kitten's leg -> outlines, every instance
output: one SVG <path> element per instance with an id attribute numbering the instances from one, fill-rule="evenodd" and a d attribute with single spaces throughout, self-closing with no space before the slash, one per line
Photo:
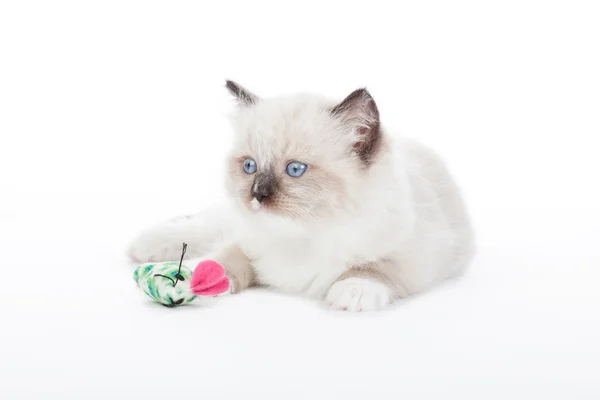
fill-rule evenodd
<path id="1" fill-rule="evenodd" d="M 180 217 L 158 224 L 139 233 L 129 246 L 128 255 L 133 261 L 139 263 L 153 261 L 177 261 L 181 256 L 182 246 L 184 242 L 188 244 L 185 258 L 200 257 L 213 250 L 216 244 L 222 242 L 229 225 L 226 210 L 222 207 L 211 209 L 196 215 Z"/>
<path id="2" fill-rule="evenodd" d="M 185 261 L 185 265 L 194 270 L 199 263 L 208 259 L 212 259 L 220 264 L 225 268 L 230 284 L 229 289 L 223 293 L 212 296 L 198 296 L 194 302 L 206 306 L 213 305 L 217 298 L 238 293 L 255 284 L 255 273 L 247 256 L 235 245 L 221 247 L 221 249 L 215 251 L 214 255 L 208 257 L 201 257 L 189 259 Z"/>
<path id="3" fill-rule="evenodd" d="M 243 290 L 254 284 L 254 272 L 249 260 L 241 250 L 235 246 L 222 246 L 220 250 L 217 250 L 213 253 L 203 257 L 196 257 L 184 260 L 184 265 L 193 271 L 202 261 L 212 260 L 217 262 L 225 268 L 230 283 L 229 287 L 225 292 L 215 295 L 198 295 L 193 303 L 203 306 L 210 306 L 214 305 L 218 298 L 238 293 Z"/>
<path id="4" fill-rule="evenodd" d="M 215 257 L 215 261 L 219 262 L 225 269 L 230 281 L 230 293 L 238 293 L 255 284 L 255 272 L 248 257 L 245 255 L 239 247 L 232 245 L 219 252 Z"/>
<path id="5" fill-rule="evenodd" d="M 380 261 L 350 268 L 335 281 L 329 289 L 326 295 L 325 300 L 332 308 L 350 311 L 374 311 L 382 308 L 389 304 L 402 291 L 400 287 L 393 282 L 391 271 L 392 265 L 390 261 Z"/>

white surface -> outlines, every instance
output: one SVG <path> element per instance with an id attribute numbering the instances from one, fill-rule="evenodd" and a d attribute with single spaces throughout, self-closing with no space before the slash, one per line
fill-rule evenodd
<path id="1" fill-rule="evenodd" d="M 493 6 L 483 2 L 422 2 L 392 6 L 383 2 L 286 5 L 277 3 L 224 1 L 207 7 L 199 3 L 99 2 L 3 2 L 0 6 L 0 233 L 2 288 L 0 292 L 0 399 L 210 398 L 337 399 L 382 398 L 417 399 L 598 399 L 600 395 L 600 281 L 598 160 L 600 96 L 599 14 L 596 2 L 503 1 Z M 221 196 L 222 158 L 231 132 L 224 117 L 230 106 L 221 79 L 233 78 L 261 95 L 300 90 L 320 91 L 341 98 L 359 85 L 368 85 L 388 126 L 430 144 L 444 155 L 465 191 L 478 229 L 479 254 L 468 276 L 374 314 L 335 313 L 307 300 L 254 290 L 224 299 L 210 307 L 165 308 L 149 303 L 136 288 L 122 250 L 136 230 L 161 219 L 200 209 Z"/>

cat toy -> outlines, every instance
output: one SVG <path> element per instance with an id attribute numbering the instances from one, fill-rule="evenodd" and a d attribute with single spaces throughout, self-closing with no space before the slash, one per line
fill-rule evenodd
<path id="1" fill-rule="evenodd" d="M 155 301 L 167 307 L 173 307 L 183 305 L 191 302 L 198 296 L 215 296 L 225 292 L 230 288 L 230 283 L 223 266 L 214 261 L 210 260 L 200 262 L 193 271 L 182 262 L 188 245 L 184 242 L 180 262 L 173 262 L 143 263 L 136 268 L 133 275 L 135 281 L 145 294 Z"/>

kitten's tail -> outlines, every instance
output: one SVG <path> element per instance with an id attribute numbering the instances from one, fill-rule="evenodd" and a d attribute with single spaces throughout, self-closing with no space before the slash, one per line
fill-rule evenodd
<path id="1" fill-rule="evenodd" d="M 128 255 L 131 260 L 137 263 L 149 262 L 174 261 L 179 260 L 183 242 L 187 243 L 186 259 L 196 257 L 203 257 L 212 252 L 220 245 L 226 241 L 231 225 L 229 221 L 230 214 L 226 206 L 222 205 L 207 209 L 201 213 L 195 215 L 178 217 L 151 227 L 139 233 L 131 243 L 128 249 Z"/>

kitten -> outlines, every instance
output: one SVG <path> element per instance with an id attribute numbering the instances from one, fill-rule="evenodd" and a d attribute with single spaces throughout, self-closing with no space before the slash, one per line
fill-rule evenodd
<path id="1" fill-rule="evenodd" d="M 236 293 L 255 285 L 267 286 L 285 292 L 302 294 L 324 300 L 335 309 L 354 311 L 370 311 L 380 309 L 396 299 L 422 291 L 447 278 L 461 274 L 471 260 L 474 250 L 472 228 L 460 192 L 443 163 L 432 151 L 412 141 L 396 139 L 388 135 L 381 125 L 377 105 L 367 90 L 359 88 L 337 104 L 319 96 L 303 94 L 262 99 L 235 83 L 227 80 L 226 86 L 237 100 L 234 122 L 236 139 L 228 159 L 227 188 L 230 202 L 195 216 L 180 218 L 158 225 L 140 234 L 130 246 L 130 256 L 137 262 L 179 259 L 182 241 L 188 242 L 188 255 L 215 259 L 224 265 L 232 282 L 231 292 Z"/>

